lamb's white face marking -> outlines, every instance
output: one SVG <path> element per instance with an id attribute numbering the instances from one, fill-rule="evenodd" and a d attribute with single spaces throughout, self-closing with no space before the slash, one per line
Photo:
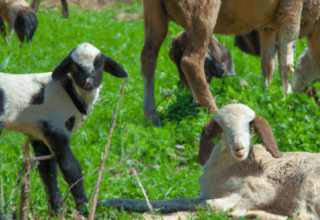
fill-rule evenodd
<path id="1" fill-rule="evenodd" d="M 94 70 L 94 66 L 93 66 L 95 59 L 101 52 L 97 48 L 92 45 L 88 43 L 83 43 L 79 45 L 75 48 L 75 50 L 71 53 L 71 57 L 74 62 L 78 64 L 80 64 L 84 67 L 88 68 L 90 72 Z"/>
<path id="2" fill-rule="evenodd" d="M 255 112 L 247 106 L 242 104 L 229 104 L 220 109 L 220 111 L 215 115 L 215 119 L 221 127 L 223 131 L 223 137 L 225 144 L 226 142 L 231 151 L 231 155 L 235 157 L 236 159 L 241 160 L 245 160 L 248 156 L 250 148 L 251 139 L 252 139 L 250 132 L 250 123 L 255 117 Z"/>

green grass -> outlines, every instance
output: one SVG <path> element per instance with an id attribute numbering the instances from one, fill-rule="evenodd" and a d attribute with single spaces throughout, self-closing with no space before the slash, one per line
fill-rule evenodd
<path id="1" fill-rule="evenodd" d="M 69 19 L 60 19 L 60 9 L 44 11 L 40 9 L 37 15 L 39 20 L 38 28 L 30 45 L 25 44 L 20 48 L 17 36 L 13 37 L 11 47 L 1 38 L 0 71 L 14 73 L 51 72 L 63 58 L 78 44 L 88 42 L 99 48 L 102 52 L 118 61 L 130 75 L 130 82 L 127 84 L 118 114 L 117 119 L 100 191 L 99 199 L 116 198 L 131 198 L 145 200 L 131 169 L 136 168 L 141 181 L 151 200 L 198 197 L 199 193 L 198 179 L 204 170 L 198 166 L 196 157 L 201 129 L 211 117 L 205 109 L 198 109 L 190 102 L 191 98 L 189 91 L 180 88 L 178 73 L 168 54 L 172 38 L 183 29 L 171 22 L 167 38 L 160 49 L 157 67 L 155 84 L 156 104 L 162 123 L 162 128 L 154 128 L 144 119 L 142 110 L 143 98 L 143 82 L 140 72 L 140 54 L 144 40 L 144 33 L 142 15 L 137 20 L 121 21 L 114 19 L 118 12 L 141 13 L 142 10 L 136 2 L 133 6 L 116 5 L 113 9 L 107 9 L 98 13 L 82 9 L 76 6 L 71 6 L 71 15 Z M 214 79 L 210 87 L 219 107 L 231 103 L 242 103 L 249 106 L 270 123 L 281 151 L 297 151 L 320 152 L 320 111 L 314 100 L 303 94 L 291 94 L 285 99 L 281 89 L 281 81 L 277 69 L 268 93 L 264 92 L 264 82 L 260 66 L 260 59 L 243 53 L 234 46 L 234 38 L 230 36 L 217 36 L 227 46 L 233 56 L 237 77 L 220 79 Z M 99 167 L 107 140 L 111 120 L 116 104 L 123 79 L 119 79 L 105 73 L 100 98 L 92 114 L 72 139 L 71 144 L 74 153 L 82 165 L 86 192 L 91 200 L 96 182 Z M 16 182 L 22 161 L 22 152 L 21 145 L 27 138 L 19 133 L 3 131 L 0 141 L 0 184 L 4 186 L 5 211 L 10 212 L 9 202 L 19 203 L 19 191 L 10 199 L 10 195 Z M 31 170 L 31 202 L 32 216 L 49 218 L 45 191 L 37 171 Z M 135 214 L 120 213 L 104 207 L 98 210 L 97 215 L 102 219 L 126 219 L 135 218 Z M 67 192 L 68 186 L 60 174 L 59 185 L 63 195 Z M 74 204 L 70 195 L 65 203 L 69 205 L 68 212 L 74 212 Z M 305 41 L 297 42 L 297 58 L 305 46 Z M 223 215 L 212 214 L 211 219 L 224 219 Z M 175 148 L 177 144 L 185 145 L 185 150 L 180 151 Z M 240 86 L 241 80 L 246 80 L 250 86 Z M 208 219 L 207 214 L 201 213 L 202 218 Z M 261 142 L 256 136 L 253 143 Z"/>

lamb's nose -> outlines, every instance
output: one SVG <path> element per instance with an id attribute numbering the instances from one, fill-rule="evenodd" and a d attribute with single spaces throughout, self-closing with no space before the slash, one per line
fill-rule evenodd
<path id="1" fill-rule="evenodd" d="M 86 78 L 86 82 L 84 88 L 85 90 L 90 91 L 93 89 L 93 79 L 92 78 L 88 78 L 87 80 Z"/>

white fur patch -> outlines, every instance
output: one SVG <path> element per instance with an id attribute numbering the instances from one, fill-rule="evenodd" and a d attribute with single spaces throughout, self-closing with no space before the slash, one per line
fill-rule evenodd
<path id="1" fill-rule="evenodd" d="M 97 55 L 101 53 L 97 48 L 92 45 L 88 43 L 83 43 L 79 45 L 75 48 L 75 50 L 71 53 L 71 57 L 74 62 L 80 64 L 85 67 L 86 67 L 90 70 L 93 70 L 94 68 L 93 63 L 94 65 L 94 59 L 95 59 Z"/>
<path id="2" fill-rule="evenodd" d="M 244 147 L 243 154 L 241 160 L 243 160 L 247 158 L 249 152 L 251 140 L 250 130 L 249 126 L 250 122 L 254 119 L 256 114 L 252 109 L 245 105 L 241 104 L 229 104 L 220 109 L 220 111 L 215 115 L 214 119 L 216 120 L 223 130 L 223 139 L 233 153 L 235 149 L 235 144 L 237 144 L 241 147 Z M 239 160 L 240 158 L 235 157 Z M 235 155 L 232 153 L 233 157 Z"/>

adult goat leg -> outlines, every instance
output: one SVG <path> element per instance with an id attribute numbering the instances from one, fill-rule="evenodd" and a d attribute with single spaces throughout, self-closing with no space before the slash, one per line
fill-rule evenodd
<path id="1" fill-rule="evenodd" d="M 65 18 L 69 18 L 69 12 L 68 7 L 67 0 L 61 0 L 62 10 L 62 17 Z"/>
<path id="2" fill-rule="evenodd" d="M 307 38 L 307 44 L 309 52 L 317 66 L 320 68 L 320 40 L 319 42 L 320 36 L 320 20 L 317 20 L 314 26 L 313 32 L 308 35 Z"/>
<path id="3" fill-rule="evenodd" d="M 292 46 L 293 42 L 298 36 L 300 28 L 300 24 L 302 8 L 303 1 L 283 1 L 280 5 L 281 9 L 279 12 L 279 21 L 280 21 L 278 37 L 279 45 L 278 54 L 280 75 L 281 77 L 283 91 L 285 96 L 292 91 L 288 81 L 288 74 L 292 71 L 289 69 L 287 69 L 287 63 L 288 47 Z M 292 10 L 293 7 L 297 10 Z"/>
<path id="4" fill-rule="evenodd" d="M 160 48 L 162 43 L 167 35 L 168 27 L 168 19 L 166 15 L 163 11 L 163 6 L 161 1 L 153 0 L 144 1 L 144 10 L 145 40 L 142 52 L 141 53 L 141 72 L 144 82 L 144 100 L 143 109 L 145 118 L 151 120 L 154 126 L 160 127 L 161 125 L 156 110 L 154 94 L 154 82 L 155 72 L 158 54 Z"/>
<path id="5" fill-rule="evenodd" d="M 177 16 L 173 18 L 185 28 L 187 36 L 187 44 L 181 62 L 181 67 L 188 81 L 191 90 L 199 105 L 208 108 L 209 113 L 215 113 L 219 110 L 211 93 L 205 77 L 204 68 L 205 57 L 209 43 L 210 38 L 212 35 L 214 26 L 215 26 L 220 7 L 221 0 L 213 0 L 209 1 L 196 1 L 188 2 L 181 6 L 181 11 L 183 15 L 183 20 Z M 168 9 L 170 14 L 174 14 L 174 12 Z"/>
<path id="6" fill-rule="evenodd" d="M 49 202 L 51 206 L 51 214 L 54 216 L 59 216 L 60 208 L 60 204 L 59 204 L 61 197 L 61 193 L 57 183 L 58 172 L 58 168 L 56 159 L 55 158 L 47 160 L 41 161 L 37 167 L 46 190 L 48 195 Z M 43 141 L 35 140 L 31 140 L 31 144 L 34 150 L 36 156 L 42 156 L 51 155 L 51 152 L 49 148 L 45 144 Z"/>
<path id="7" fill-rule="evenodd" d="M 197 105 L 208 108 L 209 113 L 215 113 L 219 110 L 211 93 L 205 77 L 204 68 L 203 69 L 204 64 L 205 56 L 209 41 L 209 37 L 212 35 L 208 29 L 202 38 L 198 37 L 195 35 L 199 31 L 195 31 L 192 33 L 187 33 L 188 39 L 186 49 L 181 60 L 181 67 L 186 76 L 192 92 L 197 101 Z"/>
<path id="8" fill-rule="evenodd" d="M 264 75 L 265 81 L 266 91 L 268 86 L 270 84 L 271 84 L 275 66 L 275 50 L 276 30 L 274 30 L 266 28 L 260 28 L 259 31 L 261 50 L 261 66 L 263 75 Z"/>

